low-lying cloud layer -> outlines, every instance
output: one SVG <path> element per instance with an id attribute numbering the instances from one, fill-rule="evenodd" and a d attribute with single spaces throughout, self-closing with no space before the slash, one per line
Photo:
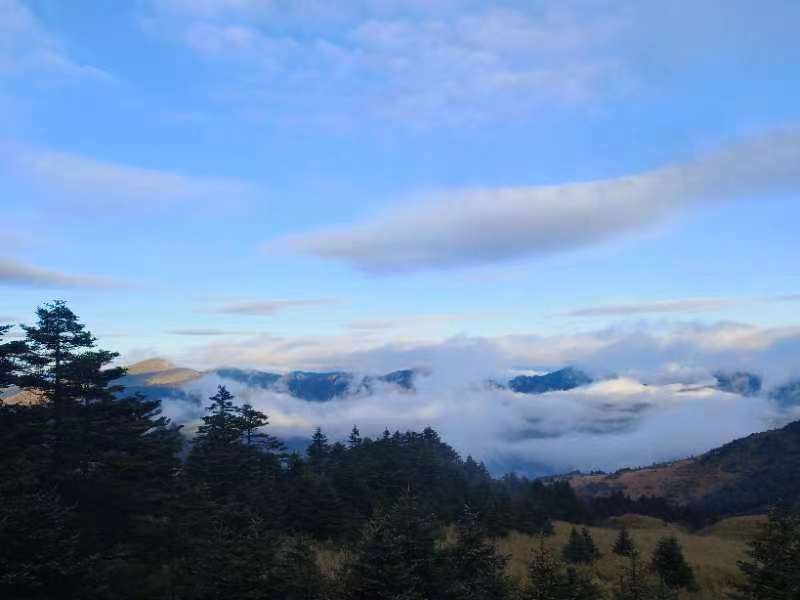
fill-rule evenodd
<path id="1" fill-rule="evenodd" d="M 385 384 L 370 394 L 356 393 L 324 403 L 304 401 L 284 393 L 251 387 L 212 374 L 188 386 L 201 399 L 213 393 L 216 384 L 226 384 L 234 394 L 270 415 L 270 431 L 286 439 L 307 438 L 315 426 L 321 426 L 332 439 L 344 439 L 354 423 L 366 434 L 376 436 L 384 430 L 434 428 L 459 451 L 486 461 L 496 473 L 512 470 L 541 474 L 581 469 L 610 469 L 641 465 L 698 454 L 734 439 L 784 423 L 800 413 L 782 412 L 765 397 L 744 397 L 703 386 L 645 385 L 628 378 L 606 380 L 568 391 L 529 395 L 463 381 L 457 384 L 449 376 L 440 377 L 435 372 L 417 379 L 417 391 L 412 393 Z M 183 401 L 167 401 L 166 414 L 180 421 L 195 422 L 203 413 L 201 405 Z"/>
<path id="2" fill-rule="evenodd" d="M 366 434 L 377 435 L 385 428 L 402 430 L 433 426 L 464 455 L 471 454 L 489 463 L 495 472 L 517 469 L 532 473 L 614 468 L 648 464 L 701 453 L 738 437 L 770 428 L 800 417 L 800 407 L 782 406 L 769 397 L 772 388 L 800 375 L 800 328 L 767 328 L 725 323 L 711 326 L 686 325 L 597 331 L 563 337 L 511 336 L 500 338 L 454 338 L 440 342 L 402 341 L 369 344 L 352 337 L 295 340 L 266 337 L 206 345 L 194 355 L 217 365 L 257 366 L 274 370 L 342 368 L 357 373 L 381 374 L 402 367 L 426 367 L 425 374 L 416 377 L 414 393 L 377 381 L 371 392 L 362 389 L 325 403 L 309 402 L 275 390 L 248 386 L 209 374 L 187 388 L 203 401 L 222 382 L 243 401 L 249 401 L 270 416 L 272 431 L 285 438 L 308 437 L 315 426 L 322 426 L 333 439 L 343 439 L 354 423 Z M 505 381 L 519 371 L 544 370 L 568 364 L 585 369 L 597 380 L 589 386 L 538 395 L 521 394 L 492 385 L 487 380 Z M 716 389 L 715 371 L 747 370 L 765 379 L 760 395 L 746 397 Z M 166 405 L 166 414 L 182 422 L 192 423 L 203 415 L 202 403 L 171 399 Z"/>
<path id="3" fill-rule="evenodd" d="M 492 263 L 509 259 L 568 251 L 610 240 L 662 223 L 687 210 L 698 209 L 708 204 L 794 192 L 800 189 L 800 129 L 787 129 L 718 150 L 694 161 L 621 178 L 559 185 L 453 191 L 404 205 L 362 223 L 283 237 L 268 245 L 267 250 L 281 249 L 344 262 L 367 272 L 401 272 Z"/>

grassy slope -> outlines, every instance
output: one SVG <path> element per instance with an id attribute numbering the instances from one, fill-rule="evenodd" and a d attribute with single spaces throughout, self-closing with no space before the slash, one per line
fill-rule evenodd
<path id="1" fill-rule="evenodd" d="M 732 582 L 738 578 L 737 561 L 744 557 L 746 542 L 743 538 L 749 538 L 753 531 L 753 524 L 737 522 L 733 519 L 721 521 L 707 531 L 691 534 L 673 526 L 665 525 L 658 520 L 636 515 L 632 515 L 612 520 L 609 527 L 589 527 L 593 537 L 603 555 L 594 567 L 599 579 L 610 592 L 627 562 L 623 559 L 613 554 L 611 549 L 618 532 L 614 527 L 625 521 L 644 559 L 648 560 L 659 538 L 665 535 L 675 534 L 682 546 L 686 557 L 694 569 L 701 590 L 695 594 L 685 594 L 681 596 L 695 600 L 715 600 L 724 597 Z M 518 582 L 525 582 L 527 565 L 532 550 L 540 542 L 534 537 L 513 533 L 499 542 L 500 551 L 510 555 L 509 568 L 510 575 Z M 571 525 L 567 523 L 557 522 L 555 536 L 546 539 L 546 545 L 556 552 L 560 552 L 568 537 Z"/>
<path id="2" fill-rule="evenodd" d="M 757 524 L 765 520 L 764 516 L 739 517 L 723 520 L 708 529 L 695 533 L 689 533 L 678 527 L 666 525 L 659 520 L 638 515 L 628 515 L 611 519 L 605 527 L 589 527 L 596 544 L 603 554 L 593 568 L 604 587 L 611 592 L 626 564 L 625 560 L 610 552 L 622 522 L 627 526 L 646 562 L 649 558 L 657 542 L 662 536 L 674 534 L 682 545 L 686 557 L 694 569 L 700 589 L 696 594 L 682 594 L 682 598 L 694 600 L 716 600 L 724 598 L 733 581 L 738 579 L 737 561 L 745 557 L 746 543 L 757 532 Z M 538 537 L 513 533 L 497 541 L 500 551 L 509 556 L 508 573 L 518 583 L 525 583 L 527 576 L 527 566 L 532 550 L 540 544 Z M 325 573 L 333 575 L 344 559 L 343 553 L 326 544 L 318 550 L 319 561 Z M 555 522 L 555 535 L 545 539 L 545 545 L 558 554 L 567 540 L 571 525 L 563 522 Z M 453 533 L 450 529 L 446 537 L 451 541 Z"/>

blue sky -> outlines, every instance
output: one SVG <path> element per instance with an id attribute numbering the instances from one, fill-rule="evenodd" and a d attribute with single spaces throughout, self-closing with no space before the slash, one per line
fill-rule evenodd
<path id="1" fill-rule="evenodd" d="M 523 335 L 534 345 L 574 348 L 614 331 L 743 331 L 772 341 L 796 334 L 800 268 L 797 233 L 800 186 L 800 5 L 790 0 L 645 3 L 631 0 L 540 2 L 449 0 L 134 0 L 110 4 L 88 1 L 0 0 L 0 319 L 27 321 L 37 303 L 64 297 L 109 347 L 131 359 L 159 353 L 199 367 L 233 362 L 273 368 L 350 366 L 370 353 L 384 357 L 364 367 L 403 367 L 415 349 L 483 342 L 504 348 Z M 512 352 L 514 365 L 571 361 L 571 353 Z M 736 334 L 724 343 L 747 346 Z"/>

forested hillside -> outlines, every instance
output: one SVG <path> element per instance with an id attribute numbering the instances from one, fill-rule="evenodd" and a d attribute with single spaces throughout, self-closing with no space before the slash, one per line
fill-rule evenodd
<path id="1" fill-rule="evenodd" d="M 461 457 L 430 428 L 420 432 L 385 432 L 377 438 L 362 437 L 355 425 L 348 440 L 332 441 L 318 428 L 304 454 L 287 452 L 282 442 L 269 434 L 269 418 L 248 404 L 239 404 L 223 385 L 207 402 L 207 415 L 191 440 L 159 414 L 159 400 L 122 394 L 123 369 L 110 367 L 116 354 L 96 348 L 94 337 L 62 301 L 38 308 L 36 324 L 24 327 L 25 338 L 2 342 L 8 327 L 0 328 L 0 389 L 15 386 L 38 394 L 40 403 L 0 405 L 0 598 L 324 599 L 409 599 L 601 598 L 606 592 L 591 568 L 601 555 L 588 528 L 573 528 L 560 555 L 542 545 L 533 553 L 525 581 L 509 578 L 507 558 L 492 540 L 513 532 L 543 539 L 553 534 L 555 520 L 586 526 L 630 511 L 699 526 L 711 516 L 671 505 L 665 499 L 616 497 L 582 501 L 567 482 L 531 480 L 510 475 L 494 480 L 479 461 Z M 618 598 L 665 598 L 697 587 L 677 541 L 666 535 L 646 558 L 627 545 L 619 550 L 625 565 L 616 593 Z M 321 569 L 320 548 L 328 548 L 338 556 L 335 569 Z M 779 530 L 797 545 L 797 523 L 781 516 L 788 525 Z"/>

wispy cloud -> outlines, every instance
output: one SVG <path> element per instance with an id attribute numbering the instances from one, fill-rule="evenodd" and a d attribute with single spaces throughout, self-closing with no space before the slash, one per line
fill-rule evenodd
<path id="1" fill-rule="evenodd" d="M 231 336 L 252 335 L 255 333 L 251 331 L 224 330 L 220 329 L 190 328 L 192 329 L 176 329 L 168 331 L 168 333 L 173 335 L 205 337 L 206 336 Z"/>
<path id="2" fill-rule="evenodd" d="M 232 302 L 210 308 L 209 312 L 234 315 L 257 316 L 269 316 L 290 309 L 302 307 L 331 305 L 340 304 L 343 300 L 334 298 L 309 298 L 307 299 L 286 299 L 242 302 Z"/>
<path id="3" fill-rule="evenodd" d="M 525 113 L 540 105 L 582 102 L 600 87 L 624 79 L 606 48 L 622 24 L 612 12 L 592 13 L 550 3 L 535 11 L 460 1 L 382 1 L 273 3 L 239 0 L 187 2 L 183 0 L 154 0 L 142 21 L 149 33 L 191 48 L 210 63 L 225 68 L 232 80 L 232 94 L 244 104 L 279 107 L 282 112 L 347 113 L 421 123 L 470 121 L 504 113 Z"/>
<path id="4" fill-rule="evenodd" d="M 52 80 L 53 74 L 68 79 L 90 79 L 109 82 L 117 79 L 106 71 L 95 66 L 81 63 L 70 57 L 56 36 L 47 31 L 27 6 L 18 0 L 0 0 L 0 67 L 0 74 L 29 73 L 44 73 Z"/>
<path id="5" fill-rule="evenodd" d="M 741 304 L 741 300 L 730 298 L 690 298 L 686 299 L 665 300 L 650 302 L 608 305 L 589 307 L 561 313 L 560 316 L 581 317 L 623 316 L 637 314 L 682 313 L 712 312 L 729 308 Z"/>
<path id="6" fill-rule="evenodd" d="M 419 202 L 407 203 L 375 218 L 357 224 L 286 236 L 266 245 L 267 250 L 285 250 L 344 262 L 365 271 L 378 273 L 411 271 L 485 264 L 523 257 L 536 257 L 575 249 L 611 240 L 664 222 L 687 210 L 698 209 L 711 203 L 797 191 L 800 187 L 800 129 L 786 129 L 723 148 L 693 161 L 621 178 L 550 186 L 466 190 L 443 193 Z"/>
<path id="7" fill-rule="evenodd" d="M 8 143 L 0 146 L 0 155 L 6 162 L 5 168 L 14 176 L 27 180 L 30 184 L 60 193 L 54 203 L 110 209 L 130 209 L 137 210 L 175 206 L 221 205 L 252 197 L 258 193 L 256 187 L 247 182 L 237 179 L 189 176 L 172 171 L 138 167 L 100 160 L 82 155 L 43 149 L 35 149 Z"/>
<path id="8" fill-rule="evenodd" d="M 0 285 L 14 286 L 45 287 L 78 288 L 108 289 L 130 287 L 130 285 L 115 279 L 73 274 L 50 270 L 40 268 L 13 260 L 0 258 Z"/>

